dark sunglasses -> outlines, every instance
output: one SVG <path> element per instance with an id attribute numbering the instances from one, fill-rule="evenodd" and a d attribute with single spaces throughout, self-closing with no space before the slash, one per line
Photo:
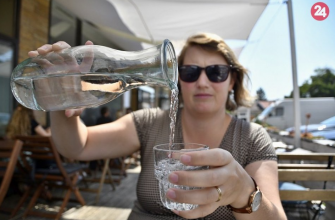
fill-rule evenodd
<path id="1" fill-rule="evenodd" d="M 215 83 L 224 82 L 228 77 L 229 73 L 232 68 L 232 65 L 212 65 L 204 67 L 200 67 L 195 65 L 183 65 L 178 67 L 180 79 L 185 82 L 191 83 L 197 81 L 200 75 L 202 70 L 205 70 L 207 76 L 210 81 Z"/>

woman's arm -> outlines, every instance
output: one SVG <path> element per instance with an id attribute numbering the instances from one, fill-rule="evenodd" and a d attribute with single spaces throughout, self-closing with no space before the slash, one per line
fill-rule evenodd
<path id="1" fill-rule="evenodd" d="M 59 111 L 57 112 L 51 112 L 51 121 L 52 137 L 60 153 L 66 157 L 78 160 L 92 160 L 104 158 L 115 158 L 128 155 L 140 149 L 140 145 L 132 115 L 129 114 L 113 122 L 97 126 L 87 127 L 83 124 L 78 116 L 67 117 L 63 112 Z"/>
<path id="2" fill-rule="evenodd" d="M 36 134 L 42 136 L 51 136 L 51 130 L 49 129 L 44 129 L 41 125 L 37 125 L 34 130 L 35 130 Z"/>
<path id="3" fill-rule="evenodd" d="M 52 137 L 60 153 L 66 157 L 71 159 L 84 160 L 92 160 L 104 158 L 116 158 L 116 157 L 128 155 L 138 150 L 140 146 L 132 116 L 128 115 L 114 122 L 97 126 L 87 128 L 80 120 L 79 116 L 83 109 L 75 109 L 77 110 L 55 111 L 50 113 Z M 57 51 L 71 47 L 65 42 L 60 41 L 52 45 L 48 44 L 42 46 L 35 51 L 31 51 L 27 54 L 31 57 L 35 57 L 39 55 L 45 55 L 53 51 Z M 83 71 L 92 64 L 92 59 L 87 59 L 80 64 L 72 63 L 64 63 L 64 65 L 71 65 L 71 69 L 78 69 L 79 71 Z M 92 45 L 92 41 L 87 41 L 85 45 Z M 42 64 L 52 66 L 52 63 L 45 62 Z"/>
<path id="4" fill-rule="evenodd" d="M 278 173 L 276 161 L 259 161 L 249 164 L 245 169 L 248 174 L 254 178 L 257 184 L 262 192 L 262 202 L 258 210 L 251 214 L 241 214 L 233 212 L 236 219 L 241 220 L 251 220 L 256 219 L 260 220 L 265 219 L 280 220 L 287 219 L 283 208 L 281 202 L 279 195 Z M 245 193 L 248 197 L 252 193 L 246 192 Z M 245 206 L 249 199 L 244 200 Z"/>

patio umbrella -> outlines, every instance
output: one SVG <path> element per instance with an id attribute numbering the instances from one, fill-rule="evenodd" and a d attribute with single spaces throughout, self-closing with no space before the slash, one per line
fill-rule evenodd
<path id="1" fill-rule="evenodd" d="M 264 10 L 268 3 L 268 0 L 99 0 L 95 1 L 87 0 L 55 0 L 62 8 L 94 26 L 107 38 L 122 49 L 131 51 L 138 50 L 160 43 L 165 39 L 172 41 L 177 53 L 178 53 L 183 44 L 184 40 L 190 35 L 199 32 L 208 32 L 215 33 L 227 40 L 232 39 L 246 41 L 255 24 Z M 244 46 L 239 46 L 234 48 L 238 56 Z"/>

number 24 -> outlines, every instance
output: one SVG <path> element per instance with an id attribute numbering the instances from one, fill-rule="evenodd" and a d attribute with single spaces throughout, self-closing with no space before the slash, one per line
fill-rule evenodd
<path id="1" fill-rule="evenodd" d="M 317 16 L 321 16 L 326 17 L 327 16 L 326 9 L 325 7 L 321 7 L 320 5 L 316 5 L 314 8 L 314 9 L 318 9 L 317 10 L 314 15 Z"/>

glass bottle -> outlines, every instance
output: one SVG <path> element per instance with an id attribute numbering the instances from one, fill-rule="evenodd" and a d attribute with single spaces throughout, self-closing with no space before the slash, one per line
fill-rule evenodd
<path id="1" fill-rule="evenodd" d="M 176 88 L 178 79 L 177 64 L 175 53 L 173 46 L 169 40 L 165 40 L 162 44 L 157 46 L 139 51 L 121 51 L 98 45 L 91 45 L 79 46 L 52 52 L 45 55 L 27 59 L 18 65 L 13 71 L 11 77 L 11 85 L 12 93 L 19 103 L 28 108 L 35 110 L 51 111 L 87 107 L 93 107 L 101 105 L 113 100 L 128 90 L 144 85 L 168 86 L 171 90 Z"/>

